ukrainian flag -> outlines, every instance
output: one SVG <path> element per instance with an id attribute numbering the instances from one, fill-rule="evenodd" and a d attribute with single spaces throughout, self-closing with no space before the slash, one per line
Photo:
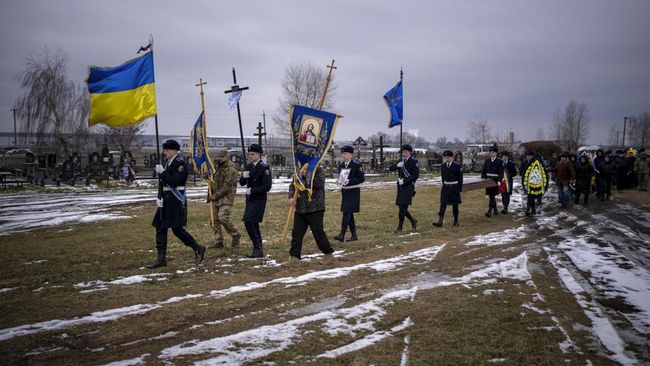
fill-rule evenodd
<path id="1" fill-rule="evenodd" d="M 89 121 L 89 125 L 100 123 L 113 127 L 117 127 L 139 123 L 146 118 L 156 115 L 156 105 L 154 71 L 153 52 L 149 52 L 142 56 L 115 67 L 104 67 L 90 66 L 87 80 L 86 80 L 91 99 L 91 107 Z"/>

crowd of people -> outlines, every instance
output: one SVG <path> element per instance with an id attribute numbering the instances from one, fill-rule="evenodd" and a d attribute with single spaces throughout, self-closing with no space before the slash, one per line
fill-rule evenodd
<path id="1" fill-rule="evenodd" d="M 600 150 L 578 154 L 566 152 L 547 160 L 533 151 L 527 150 L 517 169 L 510 153 L 494 146 L 483 165 L 481 184 L 489 198 L 486 217 L 509 213 L 510 198 L 512 194 L 514 177 L 519 174 L 526 199 L 526 215 L 535 215 L 551 181 L 556 183 L 560 207 L 568 207 L 572 202 L 588 204 L 591 193 L 603 202 L 612 198 L 612 186 L 619 190 L 635 188 L 646 192 L 650 171 L 650 162 L 644 149 L 637 152 L 620 150 L 616 152 Z M 241 235 L 230 218 L 238 185 L 245 187 L 246 202 L 242 221 L 252 244 L 252 250 L 248 258 L 264 258 L 262 234 L 260 230 L 272 181 L 270 167 L 262 160 L 263 150 L 257 143 L 248 147 L 249 162 L 240 173 L 225 150 L 218 152 L 215 161 L 217 169 L 209 179 L 208 200 L 212 205 L 211 223 L 215 234 L 215 241 L 211 248 L 224 248 L 223 228 L 231 237 L 231 247 L 238 247 Z M 181 145 L 176 140 L 166 140 L 162 146 L 166 163 L 154 167 L 159 176 L 158 208 L 152 223 L 156 230 L 157 260 L 147 268 L 166 267 L 167 233 L 169 228 L 187 246 L 194 251 L 197 265 L 203 261 L 207 247 L 199 244 L 184 228 L 187 220 L 187 204 L 185 189 L 188 171 L 185 161 L 177 155 Z M 308 191 L 293 183 L 289 185 L 288 203 L 295 211 L 289 256 L 293 260 L 300 260 L 304 235 L 310 229 L 318 247 L 325 255 L 331 255 L 333 250 L 323 226 L 325 207 L 325 174 L 321 166 L 315 169 L 311 186 Z M 360 188 L 365 179 L 362 163 L 353 159 L 354 147 L 345 145 L 341 150 L 342 161 L 338 166 L 338 182 L 341 188 L 341 230 L 334 238 L 341 242 L 358 240 L 354 214 L 360 211 Z M 395 203 L 398 207 L 398 225 L 394 233 L 402 233 L 405 219 L 410 221 L 412 229 L 417 229 L 418 220 L 408 211 L 416 192 L 416 183 L 420 174 L 418 161 L 413 154 L 413 147 L 407 144 L 401 147 L 401 159 L 390 166 L 390 170 L 397 173 L 397 189 Z M 440 167 L 441 175 L 440 205 L 437 222 L 433 222 L 433 226 L 442 228 L 447 204 L 453 208 L 453 226 L 459 226 L 459 208 L 463 186 L 463 168 L 455 161 L 453 152 L 448 150 L 443 153 L 443 162 Z M 497 209 L 497 198 L 500 194 L 502 209 Z M 305 179 L 307 172 L 302 170 L 298 173 Z M 347 230 L 352 234 L 346 241 Z"/>

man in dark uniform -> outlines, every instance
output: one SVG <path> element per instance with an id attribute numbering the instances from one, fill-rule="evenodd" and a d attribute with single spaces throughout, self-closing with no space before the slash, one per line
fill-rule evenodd
<path id="1" fill-rule="evenodd" d="M 459 205 L 461 202 L 461 196 L 463 181 L 463 175 L 461 167 L 459 164 L 453 161 L 453 152 L 450 150 L 444 150 L 443 157 L 444 160 L 440 167 L 442 184 L 440 198 L 439 219 L 437 223 L 432 224 L 437 227 L 442 227 L 447 204 L 448 205 L 452 205 L 454 219 L 453 226 L 458 226 Z"/>
<path id="2" fill-rule="evenodd" d="M 502 180 L 500 184 L 504 186 L 503 188 L 500 188 L 501 195 L 503 207 L 502 211 L 503 215 L 508 213 L 508 208 L 510 201 L 510 197 L 512 193 L 513 187 L 513 179 L 517 172 L 515 165 L 510 159 L 510 154 L 506 151 L 501 152 L 501 159 L 503 163 L 504 172 Z"/>
<path id="3" fill-rule="evenodd" d="M 246 186 L 246 204 L 243 219 L 245 227 L 253 245 L 253 249 L 247 258 L 263 258 L 263 250 L 262 239 L 259 224 L 263 219 L 267 198 L 267 192 L 271 189 L 272 183 L 272 177 L 270 167 L 265 163 L 261 159 L 263 151 L 259 144 L 251 144 L 248 149 L 249 162 L 239 180 L 240 185 Z"/>
<path id="4" fill-rule="evenodd" d="M 194 250 L 196 266 L 202 262 L 205 255 L 206 247 L 198 244 L 192 236 L 182 227 L 186 225 L 187 217 L 187 202 L 185 194 L 185 186 L 188 175 L 187 166 L 183 159 L 177 156 L 180 146 L 178 142 L 170 139 L 162 143 L 163 155 L 166 161 L 164 165 L 156 165 L 155 170 L 159 175 L 159 192 L 157 202 L 158 208 L 151 224 L 156 228 L 156 238 L 157 260 L 146 268 L 152 269 L 166 266 L 167 236 L 169 227 L 173 233 L 177 237 L 187 246 Z"/>
<path id="5" fill-rule="evenodd" d="M 418 161 L 412 156 L 413 150 L 412 146 L 406 144 L 401 147 L 402 158 L 396 163 L 390 166 L 390 171 L 399 170 L 399 178 L 397 184 L 397 192 L 396 203 L 399 207 L 399 224 L 394 233 L 400 233 L 403 229 L 403 222 L 405 217 L 409 219 L 414 230 L 417 228 L 417 221 L 408 211 L 408 207 L 412 202 L 412 198 L 415 194 L 415 183 L 419 176 L 419 170 Z"/>
<path id="6" fill-rule="evenodd" d="M 486 193 L 489 197 L 489 208 L 485 215 L 490 218 L 492 214 L 498 215 L 496 200 L 496 195 L 499 194 L 499 190 L 498 185 L 503 178 L 503 164 L 501 160 L 497 158 L 498 150 L 496 146 L 490 147 L 490 157 L 486 159 L 484 163 L 481 177 L 484 179 L 493 179 L 497 186 L 486 188 Z"/>
<path id="7" fill-rule="evenodd" d="M 295 187 L 292 181 L 290 185 L 289 190 L 289 206 L 295 206 L 294 224 L 293 224 L 291 245 L 289 254 L 292 259 L 301 259 L 302 244 L 304 236 L 309 227 L 319 248 L 324 255 L 330 255 L 334 251 L 331 246 L 324 229 L 323 223 L 325 210 L 325 174 L 321 166 L 315 169 L 314 175 L 311 198 L 306 190 L 300 191 L 294 201 Z M 304 170 L 301 173 L 304 180 L 306 174 Z"/>
<path id="8" fill-rule="evenodd" d="M 358 240 L 354 215 L 360 211 L 360 190 L 359 185 L 365 181 L 365 177 L 362 165 L 358 160 L 352 160 L 354 150 L 352 146 L 346 144 L 341 150 L 343 161 L 338 165 L 339 183 L 341 186 L 341 212 L 343 213 L 340 233 L 333 238 L 343 243 L 348 226 L 352 235 L 348 241 L 354 241 Z"/>

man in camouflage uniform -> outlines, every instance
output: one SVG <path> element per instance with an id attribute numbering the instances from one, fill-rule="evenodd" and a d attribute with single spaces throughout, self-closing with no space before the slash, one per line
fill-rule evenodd
<path id="1" fill-rule="evenodd" d="M 636 159 L 634 166 L 634 171 L 636 172 L 638 180 L 638 189 L 642 191 L 647 191 L 647 185 L 650 173 L 650 161 L 644 149 L 640 154 L 640 158 Z"/>
<path id="2" fill-rule="evenodd" d="M 224 240 L 222 230 L 222 226 L 232 237 L 232 247 L 236 247 L 239 243 L 241 235 L 236 228 L 230 218 L 234 203 L 239 175 L 238 171 L 234 163 L 229 158 L 228 150 L 220 150 L 217 154 L 216 160 L 217 166 L 212 182 L 210 182 L 210 193 L 207 201 L 212 201 L 213 211 L 215 215 L 213 228 L 215 235 L 215 241 L 213 248 L 224 248 Z"/>

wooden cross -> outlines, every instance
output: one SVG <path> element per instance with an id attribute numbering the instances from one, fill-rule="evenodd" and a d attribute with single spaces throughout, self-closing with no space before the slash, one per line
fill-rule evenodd
<path id="1" fill-rule="evenodd" d="M 202 111 L 205 111 L 204 98 L 204 96 L 203 85 L 207 85 L 207 82 L 203 82 L 202 79 L 200 79 L 199 84 L 195 84 L 195 86 L 199 86 L 200 88 L 200 94 L 202 109 Z"/>
<path id="2" fill-rule="evenodd" d="M 390 147 L 390 145 L 385 145 L 383 142 L 383 136 L 380 136 L 380 140 L 379 145 L 376 146 L 380 149 L 380 159 L 379 163 L 383 165 L 384 158 L 383 153 L 383 148 L 386 147 Z"/>
<path id="3" fill-rule="evenodd" d="M 258 142 L 261 147 L 262 145 L 262 138 L 264 135 L 265 137 L 267 133 L 262 131 L 264 128 L 261 122 L 259 122 L 257 127 L 256 128 L 258 131 L 258 133 L 255 133 L 254 136 L 258 136 Z"/>

